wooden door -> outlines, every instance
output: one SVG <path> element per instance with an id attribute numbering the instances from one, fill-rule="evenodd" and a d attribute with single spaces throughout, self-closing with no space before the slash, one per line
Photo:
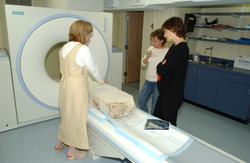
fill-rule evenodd
<path id="1" fill-rule="evenodd" d="M 128 29 L 128 34 L 127 43 L 128 47 L 127 52 L 127 57 L 126 62 L 127 60 L 126 66 L 126 70 L 127 74 L 126 79 L 126 83 L 128 83 L 141 80 L 140 79 L 140 75 L 141 59 L 142 36 L 143 26 L 143 18 L 144 12 L 129 12 Z"/>

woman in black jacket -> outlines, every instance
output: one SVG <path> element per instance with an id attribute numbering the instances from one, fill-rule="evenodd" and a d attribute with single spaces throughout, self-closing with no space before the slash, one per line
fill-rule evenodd
<path id="1" fill-rule="evenodd" d="M 168 52 L 162 62 L 160 62 L 157 66 L 158 80 L 157 85 L 159 90 L 159 94 L 153 115 L 159 118 L 170 122 L 171 124 L 176 126 L 177 116 L 178 110 L 182 104 L 184 99 L 184 94 L 183 90 L 187 67 L 189 54 L 189 49 L 185 40 L 186 34 L 186 28 L 181 18 L 177 17 L 173 17 L 167 20 L 166 20 L 162 27 L 165 33 L 164 36 L 168 42 L 173 41 L 174 43 L 170 48 Z"/>

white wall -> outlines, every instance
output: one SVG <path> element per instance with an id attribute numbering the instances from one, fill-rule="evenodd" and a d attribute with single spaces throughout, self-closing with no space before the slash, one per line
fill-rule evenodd
<path id="1" fill-rule="evenodd" d="M 32 6 L 41 7 L 42 7 L 42 0 L 32 0 Z"/>
<path id="2" fill-rule="evenodd" d="M 68 0 L 68 9 L 73 10 L 79 10 L 90 11 L 103 12 L 103 0 Z"/>
<path id="3" fill-rule="evenodd" d="M 1 19 L 0 21 L 0 48 L 3 48 L 4 47 L 3 42 L 2 28 L 1 25 L 2 27 L 1 23 Z"/>
<path id="4" fill-rule="evenodd" d="M 5 4 L 5 0 L 0 0 L 0 6 L 4 5 Z"/>
<path id="5" fill-rule="evenodd" d="M 125 73 L 125 68 L 126 52 L 124 46 L 125 48 L 126 40 L 126 30 L 125 32 L 126 26 L 126 12 L 114 12 L 113 15 L 113 28 L 112 41 L 112 45 L 116 46 L 117 47 L 123 51 L 123 56 L 122 75 L 124 71 Z M 125 82 L 125 78 L 123 74 L 122 76 L 122 82 L 123 84 Z"/>
<path id="6" fill-rule="evenodd" d="M 3 38 L 1 24 L 1 18 L 0 20 L 0 48 L 1 48 L 5 47 L 3 45 Z M 0 6 L 1 6 L 5 4 L 5 0 L 0 0 Z"/>
<path id="7" fill-rule="evenodd" d="M 238 50 L 237 56 L 242 56 L 247 55 L 245 56 L 250 56 L 250 46 L 244 45 L 246 46 L 240 46 Z M 240 27 L 244 27 L 248 24 L 250 24 L 250 15 L 244 17 L 243 18 L 240 22 Z M 250 32 L 249 30 L 247 31 L 242 30 L 240 34 L 240 37 L 250 38 Z M 244 6 L 243 4 L 241 11 L 244 12 L 250 12 L 250 4 L 245 4 Z"/>
<path id="8" fill-rule="evenodd" d="M 113 32 L 112 45 L 114 45 L 119 48 L 122 49 L 123 49 L 123 38 L 122 40 L 123 36 L 123 29 L 125 29 L 123 25 L 125 17 L 126 12 L 117 12 L 113 13 Z"/>
<path id="9" fill-rule="evenodd" d="M 66 9 L 75 10 L 93 11 L 98 12 L 103 12 L 103 0 L 33 0 L 33 6 L 45 7 L 54 8 Z"/>
<path id="10" fill-rule="evenodd" d="M 41 0 L 42 2 L 42 7 L 59 8 L 62 9 L 67 9 L 68 7 L 68 0 Z"/>

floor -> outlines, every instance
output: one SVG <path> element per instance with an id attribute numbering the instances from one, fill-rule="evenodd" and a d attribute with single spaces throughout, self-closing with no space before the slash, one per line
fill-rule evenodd
<path id="1" fill-rule="evenodd" d="M 125 83 L 123 84 L 129 86 L 137 90 L 139 90 L 139 87 L 140 81 L 134 81 L 136 82 Z"/>
<path id="2" fill-rule="evenodd" d="M 233 155 L 245 161 L 250 163 L 250 124 L 246 125 L 208 111 L 184 102 L 179 111 L 177 126 L 181 129 Z M 58 129 L 60 122 L 60 118 L 55 119 L 35 124 L 4 132 L 0 133 L 0 163 L 60 163 L 69 162 L 66 156 L 67 152 L 67 148 L 65 148 L 59 153 L 54 152 L 54 146 L 56 142 Z M 99 163 L 131 163 L 127 160 L 123 160 L 106 158 L 100 158 L 94 161 L 93 161 L 89 155 L 83 159 L 79 160 L 74 160 L 74 162 Z M 133 95 L 138 108 L 137 102 L 139 94 L 138 90 L 128 85 L 123 84 L 122 90 Z M 149 109 L 151 100 L 148 101 Z"/>

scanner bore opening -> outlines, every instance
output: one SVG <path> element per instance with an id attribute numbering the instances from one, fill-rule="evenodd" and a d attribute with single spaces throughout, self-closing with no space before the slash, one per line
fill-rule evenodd
<path id="1" fill-rule="evenodd" d="M 59 57 L 59 53 L 60 49 L 68 42 L 61 42 L 59 43 L 58 43 L 51 47 L 48 52 L 45 59 L 45 68 L 47 73 L 50 77 L 52 79 L 58 82 L 60 82 L 61 75 L 60 70 Z"/>

